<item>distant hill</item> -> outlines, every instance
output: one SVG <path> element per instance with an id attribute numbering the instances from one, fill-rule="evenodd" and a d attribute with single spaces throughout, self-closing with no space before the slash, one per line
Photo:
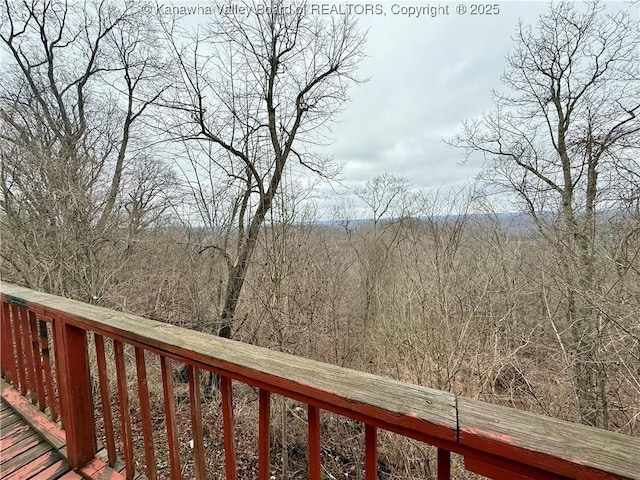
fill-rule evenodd
<path id="1" fill-rule="evenodd" d="M 520 212 L 503 212 L 494 214 L 485 214 L 479 213 L 467 214 L 466 217 L 471 221 L 480 222 L 484 221 L 491 222 L 497 220 L 503 229 L 515 233 L 526 233 L 532 231 L 536 228 L 533 220 L 530 215 Z M 318 225 L 332 227 L 342 227 L 346 224 L 344 220 L 319 220 L 310 222 L 302 222 L 305 224 Z M 365 227 L 373 224 L 373 219 L 368 218 L 348 219 L 348 225 L 353 228 Z M 458 219 L 459 215 L 438 215 L 430 217 L 436 221 L 445 222 L 452 222 Z M 415 217 L 415 220 L 426 220 L 427 216 Z M 389 221 L 390 219 L 384 220 Z"/>

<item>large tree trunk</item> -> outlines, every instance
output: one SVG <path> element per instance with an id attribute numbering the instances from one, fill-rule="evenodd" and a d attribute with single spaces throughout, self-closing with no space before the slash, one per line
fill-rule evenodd
<path id="1" fill-rule="evenodd" d="M 581 423 L 602 428 L 606 428 L 608 421 L 608 413 L 606 391 L 606 372 L 598 354 L 600 335 L 598 322 L 599 314 L 591 299 L 596 293 L 595 289 L 594 240 L 592 233 L 592 216 L 588 214 L 583 227 L 579 227 L 573 215 L 569 216 L 572 244 L 570 249 L 569 270 L 565 273 L 568 288 L 567 297 L 567 316 L 571 330 L 571 343 L 574 356 L 573 369 L 576 397 Z"/>
<path id="2" fill-rule="evenodd" d="M 572 349 L 574 354 L 573 369 L 577 404 L 581 422 L 585 424 L 604 428 L 607 421 L 607 404 L 604 386 L 605 382 L 605 373 L 598 359 L 597 351 L 598 347 L 597 314 L 592 307 L 586 305 L 576 306 L 576 292 L 570 291 L 568 302 L 568 316 L 571 323 L 571 335 Z M 577 301 L 583 304 L 583 299 Z"/>

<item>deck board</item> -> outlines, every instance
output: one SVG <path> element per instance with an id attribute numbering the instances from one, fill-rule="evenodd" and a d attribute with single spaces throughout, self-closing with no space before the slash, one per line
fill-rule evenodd
<path id="1" fill-rule="evenodd" d="M 2 392 L 0 429 L 6 426 L 3 419 L 7 419 L 6 433 L 0 434 L 0 480 L 82 480 L 83 477 L 95 480 L 125 480 L 124 476 L 112 469 L 102 459 L 96 458 L 80 470 L 81 474 L 72 470 L 65 459 L 66 455 L 66 444 L 64 432 L 17 391 L 2 379 L 0 383 Z"/>
<path id="2" fill-rule="evenodd" d="M 2 409 L 0 412 L 0 421 L 1 421 L 5 418 L 14 414 L 14 412 L 9 408 L 5 408 L 7 409 Z"/>
<path id="3" fill-rule="evenodd" d="M 71 471 L 70 467 L 55 448 L 48 443 L 11 408 L 3 398 L 1 407 L 0 428 L 0 480 L 57 479 Z"/>
<path id="4" fill-rule="evenodd" d="M 24 438 L 8 448 L 0 452 L 0 464 L 3 465 L 8 461 L 44 441 L 36 434 L 27 434 Z"/>
<path id="5" fill-rule="evenodd" d="M 14 428 L 14 425 L 18 424 L 21 420 L 21 419 L 18 415 L 14 413 L 14 414 L 8 416 L 4 418 L 0 419 L 0 436 L 5 434 L 10 430 Z"/>
<path id="6" fill-rule="evenodd" d="M 29 429 L 29 426 L 23 423 L 19 423 L 11 426 L 11 427 L 8 431 L 4 432 L 0 435 L 0 451 L 2 451 L 15 443 L 21 439 Z"/>
<path id="7" fill-rule="evenodd" d="M 39 460 L 40 458 L 53 452 L 52 447 L 44 442 L 40 443 L 17 456 L 2 465 L 2 469 L 0 473 L 0 478 L 9 478 L 16 472 L 24 468 L 30 468 L 31 464 Z"/>

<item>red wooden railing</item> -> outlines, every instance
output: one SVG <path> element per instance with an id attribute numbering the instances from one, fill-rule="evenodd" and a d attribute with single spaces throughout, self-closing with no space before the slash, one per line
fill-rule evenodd
<path id="1" fill-rule="evenodd" d="M 18 388 L 22 395 L 30 394 L 32 403 L 39 406 L 41 412 L 47 409 L 53 421 L 58 421 L 59 401 L 57 393 L 57 376 L 55 372 L 55 363 L 51 357 L 51 352 L 54 346 L 54 335 L 52 319 L 25 308 L 19 304 L 2 301 L 1 345 L 2 353 L 1 371 L 3 377 L 9 380 Z"/>
<path id="2" fill-rule="evenodd" d="M 180 451 L 178 415 L 173 374 L 175 364 L 186 365 L 192 441 L 191 459 L 197 480 L 208 476 L 203 430 L 200 372 L 204 370 L 220 374 L 221 407 L 223 420 L 225 471 L 227 480 L 237 478 L 233 409 L 233 380 L 258 388 L 258 479 L 270 479 L 270 401 L 275 393 L 307 404 L 308 444 L 308 478 L 321 480 L 321 410 L 327 410 L 364 423 L 365 479 L 377 479 L 377 431 L 381 428 L 437 447 L 437 479 L 450 479 L 450 452 L 462 455 L 466 469 L 495 479 L 567 478 L 594 479 L 640 478 L 640 439 L 464 398 L 452 394 L 392 380 L 273 351 L 38 292 L 2 282 L 2 342 L 1 375 L 55 420 L 61 410 L 69 464 L 78 469 L 92 462 L 97 452 L 97 436 L 102 436 L 110 466 L 122 459 L 127 479 L 135 477 L 135 455 L 139 452 L 147 479 L 158 479 L 158 465 L 166 463 L 157 452 L 154 436 L 165 438 L 170 478 L 181 478 L 183 456 Z M 152 427 L 159 407 L 166 425 L 161 433 Z M 101 418 L 94 418 L 93 389 L 99 393 Z M 161 385 L 149 385 L 149 367 L 158 371 Z M 137 389 L 138 410 L 132 410 L 131 390 Z"/>

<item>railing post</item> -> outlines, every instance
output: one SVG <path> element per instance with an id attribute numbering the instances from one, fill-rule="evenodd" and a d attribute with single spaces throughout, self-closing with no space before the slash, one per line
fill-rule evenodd
<path id="1" fill-rule="evenodd" d="M 451 467 L 450 452 L 441 448 L 437 448 L 437 480 L 450 480 L 450 471 Z"/>
<path id="2" fill-rule="evenodd" d="M 259 480 L 268 480 L 270 477 L 270 392 L 264 389 L 260 389 L 259 394 L 259 439 L 258 444 L 259 456 L 259 474 L 258 476 Z"/>
<path id="3" fill-rule="evenodd" d="M 69 465 L 73 468 L 81 468 L 96 457 L 96 436 L 88 356 L 86 332 L 65 322 L 63 318 L 57 317 L 54 322 L 56 332 L 57 372 L 63 424 L 66 435 L 68 460 Z"/>
<path id="4" fill-rule="evenodd" d="M 308 405 L 308 464 L 309 474 L 308 476 L 310 480 L 319 480 L 322 478 L 321 467 L 321 450 L 320 427 L 320 409 L 317 407 L 312 405 Z"/>
<path id="5" fill-rule="evenodd" d="M 377 471 L 377 431 L 376 427 L 366 423 L 365 428 L 365 480 L 374 480 L 378 478 Z"/>
<path id="6" fill-rule="evenodd" d="M 23 346 L 22 337 L 20 315 L 20 308 L 16 305 L 11 305 L 10 307 L 11 311 L 12 325 L 16 351 L 17 375 L 17 380 L 15 384 L 16 389 L 19 389 L 22 396 L 26 396 L 27 392 L 26 375 L 24 360 Z"/>
<path id="7" fill-rule="evenodd" d="M 17 376 L 15 364 L 14 344 L 12 335 L 9 303 L 2 300 L 1 320 L 1 335 L 2 349 L 1 353 L 2 357 L 2 375 L 15 386 L 17 383 Z"/>

